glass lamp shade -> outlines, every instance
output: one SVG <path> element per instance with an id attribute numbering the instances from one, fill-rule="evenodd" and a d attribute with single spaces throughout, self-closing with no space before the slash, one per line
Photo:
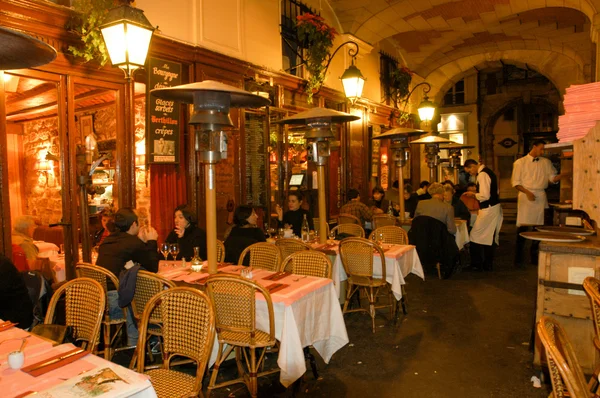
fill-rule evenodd
<path id="1" fill-rule="evenodd" d="M 428 122 L 432 120 L 436 109 L 434 103 L 430 101 L 429 100 L 427 96 L 426 95 L 424 99 L 421 103 L 418 108 L 419 118 L 420 116 L 421 121 Z"/>
<path id="2" fill-rule="evenodd" d="M 145 63 L 154 29 L 141 10 L 132 7 L 128 5 L 124 5 L 110 10 L 104 23 L 100 28 L 112 65 L 124 69 L 127 75 L 130 76 L 133 70 L 143 66 Z"/>
<path id="3" fill-rule="evenodd" d="M 345 95 L 351 102 L 353 104 L 361 97 L 365 81 L 364 77 L 358 68 L 353 64 L 342 74 L 341 79 Z"/>

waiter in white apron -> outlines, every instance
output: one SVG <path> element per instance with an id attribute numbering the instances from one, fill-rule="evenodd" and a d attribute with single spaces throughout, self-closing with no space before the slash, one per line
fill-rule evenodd
<path id="1" fill-rule="evenodd" d="M 467 159 L 464 164 L 464 168 L 467 173 L 477 178 L 477 192 L 466 192 L 467 195 L 475 197 L 480 203 L 480 209 L 476 220 L 470 234 L 470 241 L 471 265 L 473 269 L 489 271 L 493 270 L 493 263 L 494 249 L 499 243 L 499 234 L 503 219 L 501 204 L 499 202 L 499 188 L 497 178 L 494 172 L 484 165 L 472 159 Z"/>
<path id="2" fill-rule="evenodd" d="M 545 144 L 544 140 L 537 140 L 533 142 L 530 152 L 525 156 L 515 161 L 513 165 L 512 181 L 512 186 L 519 191 L 518 196 L 518 209 L 516 225 L 517 227 L 517 241 L 515 257 L 515 263 L 518 268 L 522 266 L 523 249 L 525 244 L 525 239 L 520 236 L 520 233 L 526 231 L 530 228 L 535 226 L 544 225 L 544 210 L 549 207 L 545 190 L 549 183 L 557 183 L 562 176 L 557 174 L 556 170 L 549 159 L 543 157 Z M 532 263 L 537 263 L 537 250 L 539 246 L 539 241 L 532 242 L 531 253 L 531 257 Z"/>

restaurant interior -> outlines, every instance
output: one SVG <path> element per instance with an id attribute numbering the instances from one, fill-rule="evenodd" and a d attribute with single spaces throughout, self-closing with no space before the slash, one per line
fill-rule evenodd
<path id="1" fill-rule="evenodd" d="M 0 0 L 0 252 L 29 290 L 34 319 L 29 326 L 7 317 L 14 282 L 0 284 L 0 389 L 10 397 L 123 396 L 147 397 L 220 396 L 450 396 L 591 397 L 600 392 L 600 241 L 598 237 L 600 170 L 598 23 L 600 0 L 556 1 L 468 0 L 453 1 L 207 0 L 193 2 L 48 0 Z M 465 166 L 467 158 L 493 171 L 501 222 L 491 237 L 495 267 L 481 270 L 473 260 L 478 240 L 472 233 L 487 203 L 461 217 L 453 200 L 445 200 L 453 215 L 439 236 L 433 225 L 418 224 L 420 200 L 437 200 L 426 189 L 442 182 L 460 204 L 470 182 L 480 195 L 482 169 L 471 176 Z M 523 193 L 515 181 L 515 163 L 529 155 L 552 170 L 541 192 L 547 199 L 539 223 L 522 222 Z M 134 209 L 140 245 L 151 252 L 152 266 L 129 253 L 116 274 L 105 266 L 108 236 L 124 243 L 129 225 L 114 227 L 129 209 Z M 177 214 L 204 235 L 186 258 Z M 251 226 L 262 236 L 250 244 L 232 237 Z M 465 371 L 472 380 L 453 373 L 463 348 Z M 32 261 L 16 233 L 36 248 Z M 523 266 L 518 256 L 526 250 L 531 264 Z M 378 374 L 376 357 L 380 357 L 386 371 Z M 377 189 L 383 191 L 384 202 L 373 199 Z M 300 214 L 296 226 L 286 214 Z M 542 155 L 531 153 L 543 140 Z"/>

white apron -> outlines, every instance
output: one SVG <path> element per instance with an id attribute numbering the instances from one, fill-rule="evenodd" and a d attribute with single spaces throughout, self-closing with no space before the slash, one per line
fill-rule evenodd
<path id="1" fill-rule="evenodd" d="M 544 209 L 548 207 L 546 194 L 545 190 L 530 190 L 536 197 L 535 201 L 530 201 L 525 193 L 521 192 L 518 193 L 518 208 L 516 226 L 529 226 L 544 225 Z"/>
<path id="2" fill-rule="evenodd" d="M 470 234 L 470 238 L 471 242 L 489 246 L 495 241 L 499 246 L 499 234 L 503 219 L 501 203 L 484 209 L 480 209 Z"/>

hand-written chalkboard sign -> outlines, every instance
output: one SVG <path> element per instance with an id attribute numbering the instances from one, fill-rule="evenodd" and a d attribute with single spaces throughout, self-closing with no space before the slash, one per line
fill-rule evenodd
<path id="1" fill-rule="evenodd" d="M 175 101 L 160 99 L 149 94 L 148 99 L 146 146 L 148 163 L 179 163 L 180 126 L 180 104 Z M 182 64 L 155 58 L 149 58 L 147 91 L 159 88 L 170 87 L 180 85 L 182 81 L 181 76 Z"/>

